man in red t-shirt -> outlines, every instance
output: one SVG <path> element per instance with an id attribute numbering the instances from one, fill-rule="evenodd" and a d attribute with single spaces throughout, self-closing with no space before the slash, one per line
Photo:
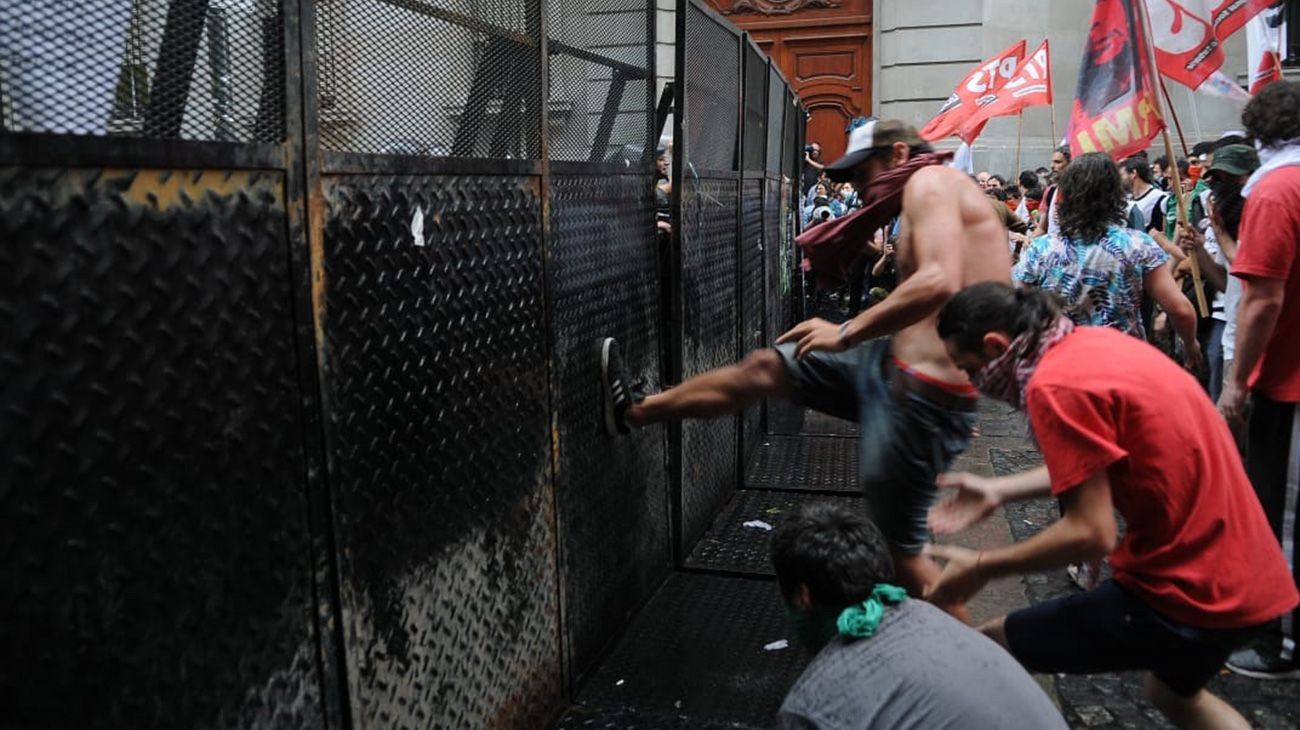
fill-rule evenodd
<path id="1" fill-rule="evenodd" d="M 1229 429 L 1195 379 L 1152 346 L 1108 328 L 1074 327 L 1046 292 L 986 282 L 963 289 L 940 311 L 937 327 L 951 356 L 982 393 L 1026 410 L 1046 467 L 1000 479 L 948 474 L 947 486 L 957 486 L 957 494 L 932 508 L 929 524 L 936 534 L 951 533 L 984 518 L 1003 502 L 1052 494 L 1063 500 L 1063 517 L 1031 539 L 1002 548 L 978 552 L 954 546 L 930 546 L 930 554 L 949 562 L 926 596 L 942 601 L 964 601 L 996 577 L 1039 571 L 1109 555 L 1115 577 L 1092 590 L 1025 608 L 980 627 L 1033 671 L 1077 673 L 1146 669 L 1148 698 L 1179 727 L 1250 728 L 1238 712 L 1204 689 L 1229 655 L 1269 621 L 1295 608 L 1300 601 L 1286 564 L 1244 470 Z M 1126 533 L 1119 539 L 1114 511 L 1125 517 Z"/>
<path id="2" fill-rule="evenodd" d="M 1242 116 L 1247 132 L 1258 141 L 1261 166 L 1244 185 L 1245 205 L 1242 214 L 1237 258 L 1232 263 L 1231 273 L 1242 280 L 1244 289 L 1238 305 L 1234 362 L 1219 400 L 1220 409 L 1231 421 L 1240 418 L 1249 393 L 1251 405 L 1248 421 L 1247 469 L 1272 529 L 1292 567 L 1292 580 L 1300 583 L 1296 570 L 1300 563 L 1296 540 L 1297 504 L 1300 500 L 1300 328 L 1300 143 L 1300 83 L 1279 81 L 1268 85 L 1248 104 Z M 1262 679 L 1300 678 L 1300 664 L 1295 645 L 1298 614 L 1284 615 L 1279 626 L 1253 645 L 1234 654 L 1227 665 L 1234 672 Z"/>

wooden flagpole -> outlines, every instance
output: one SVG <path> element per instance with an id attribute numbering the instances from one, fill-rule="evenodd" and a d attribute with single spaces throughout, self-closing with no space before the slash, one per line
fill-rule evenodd
<path id="1" fill-rule="evenodd" d="M 1167 118 L 1164 99 L 1158 91 L 1161 83 L 1155 55 L 1153 36 L 1145 0 L 1132 0 L 1140 9 L 1142 16 L 1143 36 L 1147 49 L 1150 79 L 1160 116 L 1162 121 Z M 1177 219 L 1180 226 L 1188 227 L 1188 201 L 1182 190 L 1181 179 L 1175 159 L 1175 154 L 1167 123 L 1162 130 L 1162 134 L 1166 155 L 1171 162 L 1172 186 L 1177 204 Z M 1191 254 L 1190 260 L 1197 305 L 1200 318 L 1209 317 L 1209 310 L 1205 298 L 1198 258 Z"/>
<path id="2" fill-rule="evenodd" d="M 1017 137 L 1016 160 L 1014 174 L 1019 176 L 1021 168 L 1021 151 L 1022 143 L 1023 121 L 1023 109 L 1021 109 L 1018 118 Z"/>
<path id="3" fill-rule="evenodd" d="M 1049 53 L 1048 64 L 1048 83 L 1052 98 L 1049 104 L 1051 129 L 1052 138 L 1049 153 L 1049 159 L 1060 143 L 1060 139 L 1057 134 L 1055 103 L 1056 93 L 1056 87 L 1054 83 L 1054 63 L 1051 59 Z"/>
<path id="4" fill-rule="evenodd" d="M 1049 66 L 1049 81 L 1050 87 L 1053 91 L 1053 99 L 1049 106 L 1051 114 L 1051 132 L 1052 136 L 1051 145 L 1051 151 L 1054 151 L 1060 143 L 1057 133 L 1055 103 L 1055 87 L 1052 76 L 1054 63 Z"/>
<path id="5" fill-rule="evenodd" d="M 1190 154 L 1181 125 L 1163 77 L 1159 77 L 1161 90 L 1168 107 L 1169 113 L 1174 123 L 1175 127 L 1183 153 L 1184 158 L 1190 157 Z M 1171 157 L 1171 163 L 1175 162 Z"/>
<path id="6" fill-rule="evenodd" d="M 1278 81 L 1283 80 L 1283 68 L 1280 53 L 1284 39 L 1283 34 L 1283 25 L 1279 24 L 1277 28 L 1277 33 L 1278 37 L 1274 49 L 1273 57 L 1275 62 L 1275 67 Z M 1288 11 L 1286 14 L 1290 14 Z"/>

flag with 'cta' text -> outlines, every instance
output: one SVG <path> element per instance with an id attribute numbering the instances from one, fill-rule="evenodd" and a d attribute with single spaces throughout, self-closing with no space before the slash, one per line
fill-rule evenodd
<path id="1" fill-rule="evenodd" d="M 1053 98 L 1050 64 L 1050 50 L 1048 41 L 1044 40 L 1037 49 L 1023 60 L 1012 77 L 999 89 L 987 97 L 988 101 L 980 105 L 974 115 L 969 118 L 958 133 L 964 140 L 970 132 L 983 125 L 989 118 L 1016 114 L 1028 107 L 1039 105 L 1051 105 Z"/>
<path id="2" fill-rule="evenodd" d="M 966 122 L 979 109 L 979 101 L 992 95 L 1010 80 L 1025 54 L 1026 41 L 1022 40 L 992 58 L 985 61 L 967 74 L 938 112 L 920 131 L 920 137 L 930 141 L 938 141 L 958 133 Z M 963 135 L 963 140 L 970 144 L 984 126 L 981 122 L 969 137 Z"/>

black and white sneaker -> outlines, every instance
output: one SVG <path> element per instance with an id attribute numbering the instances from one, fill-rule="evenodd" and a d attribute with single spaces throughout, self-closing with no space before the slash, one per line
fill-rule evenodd
<path id="1" fill-rule="evenodd" d="M 644 399 L 638 387 L 632 381 L 625 367 L 620 346 L 615 338 L 607 337 L 599 342 L 603 409 L 603 419 L 606 432 L 610 435 L 625 435 L 631 432 L 631 427 L 627 420 L 627 413 L 630 407 Z"/>
<path id="2" fill-rule="evenodd" d="M 1300 661 L 1294 658 L 1284 660 L 1277 649 L 1263 650 L 1258 647 L 1248 647 L 1232 654 L 1226 663 L 1226 667 L 1234 673 L 1256 679 L 1269 680 L 1300 679 Z"/>

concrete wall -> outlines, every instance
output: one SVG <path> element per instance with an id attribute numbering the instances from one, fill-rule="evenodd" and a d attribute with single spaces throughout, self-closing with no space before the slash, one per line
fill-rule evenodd
<path id="1" fill-rule="evenodd" d="M 971 66 L 1024 38 L 1030 52 L 1046 37 L 1051 41 L 1057 141 L 1067 133 L 1069 110 L 1074 96 L 1093 3 L 1080 0 L 946 0 L 942 2 L 918 2 L 914 0 L 875 0 L 876 45 L 874 110 L 880 116 L 901 118 L 920 127 L 933 116 Z M 1216 139 L 1223 131 L 1240 128 L 1240 107 L 1226 100 L 1195 94 L 1169 81 L 1175 112 L 1181 121 L 1189 146 L 1200 139 Z M 992 119 L 974 146 L 974 167 L 1010 176 L 1016 169 L 1017 118 Z M 1052 112 L 1048 107 L 1036 107 L 1024 113 L 1020 168 L 1047 165 L 1053 145 Z M 1238 33 L 1225 42 L 1226 61 L 1224 69 L 1232 78 L 1246 69 L 1244 33 Z M 953 148 L 959 142 L 954 138 L 939 146 Z M 1152 152 L 1153 157 L 1163 153 L 1163 147 Z"/>
<path id="2" fill-rule="evenodd" d="M 675 51 L 676 29 L 675 0 L 656 0 L 657 5 L 655 38 L 656 52 L 656 90 L 655 99 L 658 100 L 666 84 L 675 77 Z M 664 126 L 663 134 L 660 139 L 661 144 L 668 144 L 672 139 L 673 123 L 671 114 Z"/>

